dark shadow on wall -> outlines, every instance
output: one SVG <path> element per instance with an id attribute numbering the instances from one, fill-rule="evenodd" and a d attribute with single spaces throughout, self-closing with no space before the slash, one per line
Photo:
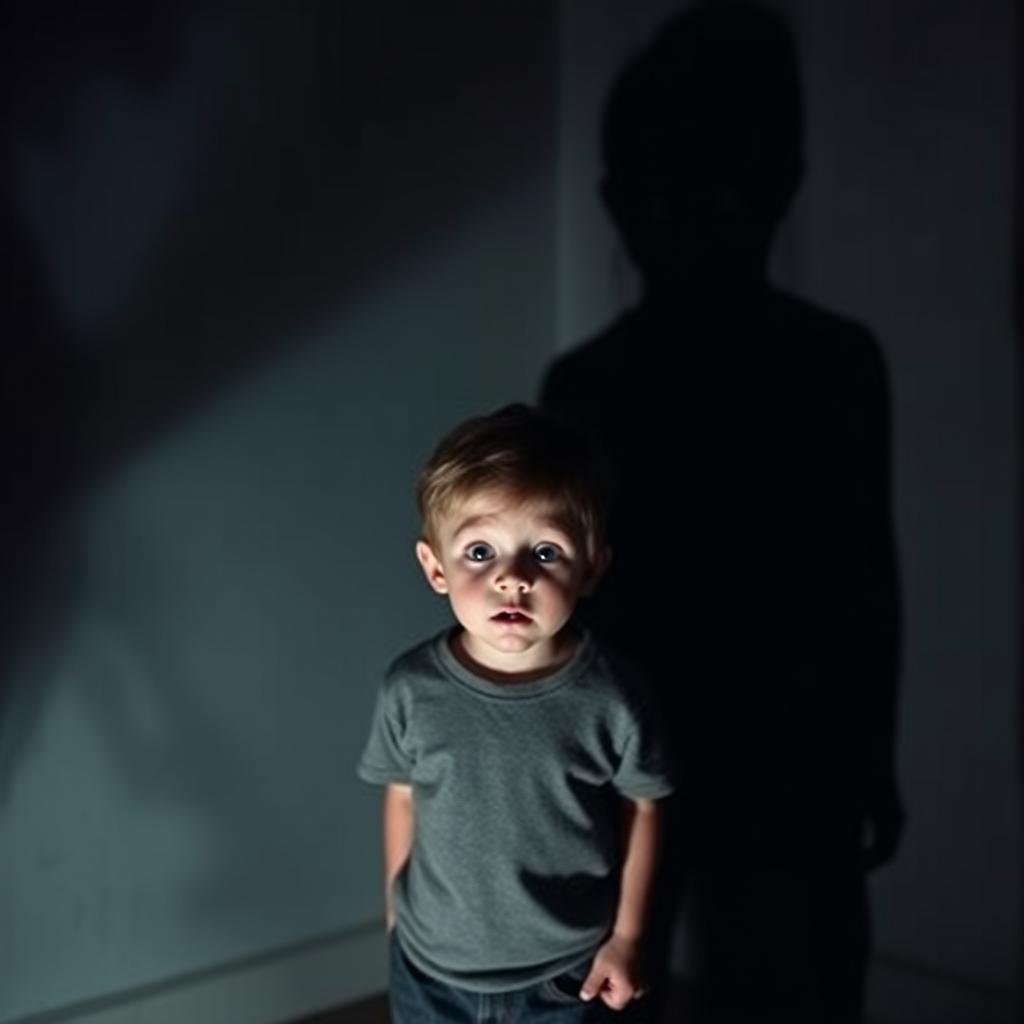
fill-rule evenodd
<path id="1" fill-rule="evenodd" d="M 1024 624 L 1024 511 L 1024 16 L 1018 11 L 1016 19 L 1016 72 L 1014 104 L 1014 176 L 1015 187 L 1014 206 L 1015 241 L 1014 250 L 1014 314 L 1017 342 L 1016 430 L 1017 474 L 1015 489 L 1017 524 L 1018 567 L 1016 601 L 1017 645 L 1017 720 L 1018 774 L 1021 796 L 1019 819 L 1024 824 Z M 1024 935 L 1020 935 L 1018 943 L 1021 958 L 1017 979 L 1024 979 Z M 1018 993 L 1018 1019 L 1024 1023 L 1024 994 Z M 1018 910 L 1020 924 L 1024 924 L 1024 892 Z"/>
<path id="2" fill-rule="evenodd" d="M 23 2 L 5 6 L 0 58 L 5 157 L 0 206 L 4 236 L 0 410 L 0 808 L 46 704 L 61 632 L 75 596 L 77 555 L 70 528 L 77 502 L 102 479 L 232 380 L 340 310 L 443 235 L 452 233 L 533 173 L 538 156 L 552 150 L 550 80 L 522 55 L 538 52 L 536 26 L 552 16 L 541 2 L 502 7 L 463 0 L 439 5 L 306 3 L 245 5 L 187 0 L 153 6 L 111 2 L 82 5 L 66 1 L 44 7 Z M 225 90 L 223 112 L 200 148 L 200 161 L 186 195 L 146 248 L 125 292 L 102 322 L 84 329 L 65 313 L 22 206 L 22 184 L 13 169 L 28 147 L 62 160 L 75 158 L 69 134 L 84 83 L 100 77 L 144 107 L 181 73 L 193 27 L 201 21 L 227 34 L 240 59 Z"/>
<path id="3" fill-rule="evenodd" d="M 702 1024 L 861 1021 L 869 946 L 866 873 L 894 856 L 904 818 L 895 775 L 895 729 L 901 626 L 890 482 L 890 400 L 883 351 L 865 327 L 773 288 L 765 273 L 776 232 L 802 179 L 804 156 L 800 75 L 793 41 L 785 23 L 762 4 L 694 3 L 673 19 L 621 70 L 604 107 L 602 198 L 645 287 L 638 305 L 548 369 L 542 401 L 589 427 L 610 455 L 619 478 L 609 537 L 615 557 L 588 610 L 594 629 L 648 671 L 658 690 L 681 785 L 671 808 L 655 927 L 652 997 L 637 1013 L 647 1022 L 665 995 L 668 958 L 681 891 L 690 886 Z"/>

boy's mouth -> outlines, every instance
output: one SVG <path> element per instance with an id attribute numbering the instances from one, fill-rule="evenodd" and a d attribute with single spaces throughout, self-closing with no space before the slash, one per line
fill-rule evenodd
<path id="1" fill-rule="evenodd" d="M 514 609 L 504 609 L 492 616 L 492 620 L 504 624 L 524 624 L 531 621 L 530 617 L 521 611 Z"/>

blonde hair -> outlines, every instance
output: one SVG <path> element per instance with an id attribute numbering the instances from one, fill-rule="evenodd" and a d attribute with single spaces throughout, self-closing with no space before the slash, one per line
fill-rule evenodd
<path id="1" fill-rule="evenodd" d="M 457 506 L 479 492 L 502 489 L 526 500 L 543 500 L 555 506 L 556 514 L 565 527 L 582 541 L 592 562 L 605 543 L 606 520 L 611 491 L 610 470 L 596 446 L 580 431 L 552 415 L 518 403 L 462 423 L 443 438 L 420 475 L 416 495 L 425 539 L 436 548 L 439 522 Z"/>

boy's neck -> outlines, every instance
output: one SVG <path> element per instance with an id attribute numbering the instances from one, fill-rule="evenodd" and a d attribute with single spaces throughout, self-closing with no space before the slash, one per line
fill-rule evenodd
<path id="1" fill-rule="evenodd" d="M 469 635 L 463 627 L 458 627 L 450 634 L 449 643 L 453 654 L 464 667 L 476 675 L 494 683 L 512 685 L 537 681 L 555 673 L 571 659 L 579 644 L 579 635 L 573 627 L 567 625 L 552 641 L 550 653 L 544 656 L 538 663 L 516 669 L 514 656 L 509 657 L 508 667 L 501 666 L 497 660 L 500 656 L 495 651 L 495 659 L 485 662 L 474 656 L 467 643 Z"/>

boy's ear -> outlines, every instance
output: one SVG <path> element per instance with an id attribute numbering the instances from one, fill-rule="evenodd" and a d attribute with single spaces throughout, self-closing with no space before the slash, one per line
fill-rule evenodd
<path id="1" fill-rule="evenodd" d="M 429 585 L 437 594 L 448 594 L 448 589 L 443 567 L 429 543 L 421 538 L 416 545 L 416 555 Z"/>
<path id="2" fill-rule="evenodd" d="M 581 590 L 582 596 L 588 596 L 594 591 L 606 572 L 612 560 L 612 548 L 605 546 L 597 551 L 593 558 Z"/>

